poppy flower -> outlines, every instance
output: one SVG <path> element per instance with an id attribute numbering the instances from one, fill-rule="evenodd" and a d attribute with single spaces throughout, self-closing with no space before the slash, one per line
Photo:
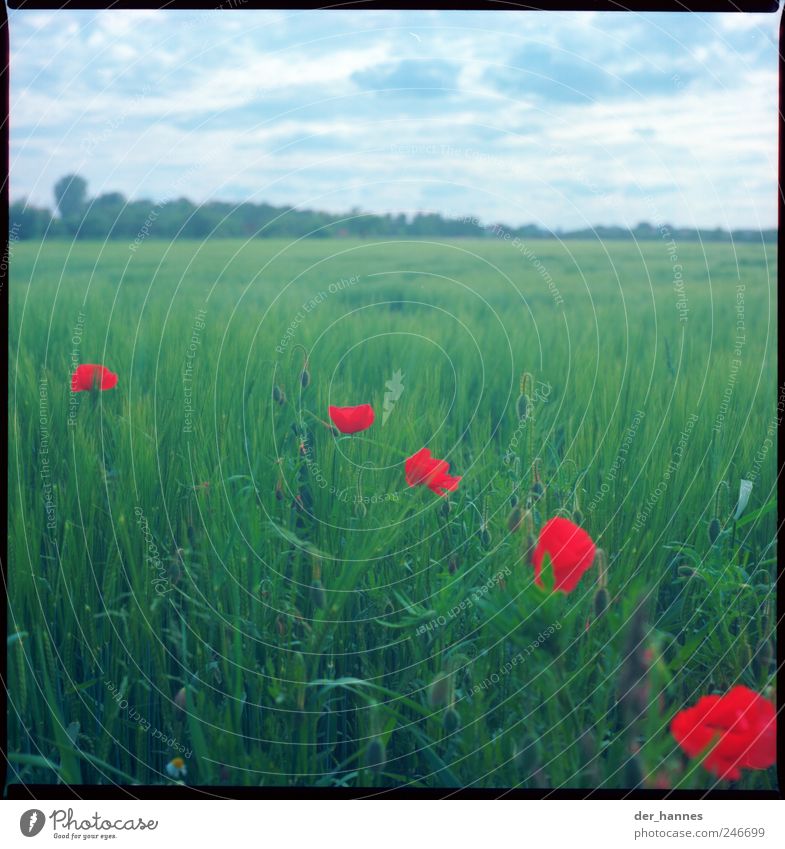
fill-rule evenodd
<path id="1" fill-rule="evenodd" d="M 532 560 L 535 571 L 535 583 L 539 586 L 543 586 L 541 574 L 544 556 L 548 554 L 552 567 L 554 579 L 554 589 L 568 593 L 575 589 L 582 576 L 591 566 L 595 557 L 596 546 L 587 532 L 566 518 L 557 516 L 551 519 L 542 527 Z"/>
<path id="2" fill-rule="evenodd" d="M 101 365 L 89 364 L 80 364 L 71 377 L 71 391 L 75 392 L 97 390 L 106 390 L 114 388 L 118 381 L 118 375 Z"/>
<path id="3" fill-rule="evenodd" d="M 696 704 L 677 713 L 670 725 L 671 733 L 681 748 L 692 758 L 699 756 L 711 747 L 711 751 L 703 762 L 705 768 L 719 778 L 735 781 L 741 777 L 741 769 L 766 769 L 776 762 L 776 710 L 772 702 L 744 686 L 736 686 L 723 696 L 711 695 L 700 698 Z"/>
<path id="4" fill-rule="evenodd" d="M 428 486 L 437 495 L 444 496 L 447 492 L 456 490 L 461 477 L 448 475 L 449 466 L 448 462 L 434 458 L 428 448 L 423 448 L 405 461 L 405 471 L 407 484 L 411 487 L 421 484 Z"/>
<path id="5" fill-rule="evenodd" d="M 345 407 L 329 406 L 328 410 L 330 418 L 341 433 L 350 434 L 365 430 L 373 424 L 374 420 L 374 411 L 370 404 L 360 404 L 362 405 Z"/>

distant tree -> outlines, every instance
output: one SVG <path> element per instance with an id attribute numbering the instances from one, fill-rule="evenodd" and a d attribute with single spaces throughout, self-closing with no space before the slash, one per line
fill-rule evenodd
<path id="1" fill-rule="evenodd" d="M 22 199 L 11 204 L 9 208 L 9 238 L 13 240 L 38 239 L 43 238 L 51 222 L 51 212 L 47 209 L 37 208 L 28 204 L 26 200 Z"/>
<path id="2" fill-rule="evenodd" d="M 67 175 L 58 180 L 54 187 L 54 193 L 56 204 L 62 218 L 71 221 L 78 220 L 85 210 L 87 203 L 87 181 L 77 175 Z"/>

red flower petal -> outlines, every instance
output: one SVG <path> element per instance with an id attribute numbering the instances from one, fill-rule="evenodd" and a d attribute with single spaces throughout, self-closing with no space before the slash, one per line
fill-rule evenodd
<path id="1" fill-rule="evenodd" d="M 455 491 L 461 479 L 459 476 L 448 475 L 449 465 L 446 461 L 433 458 L 428 448 L 423 448 L 405 460 L 405 472 L 407 484 L 411 487 L 421 484 L 428 486 L 435 494 L 443 496 L 449 491 Z"/>
<path id="2" fill-rule="evenodd" d="M 374 420 L 374 411 L 370 404 L 362 404 L 355 406 L 345 407 L 329 406 L 328 410 L 330 418 L 340 432 L 346 434 L 350 434 L 365 430 L 373 424 Z"/>
<path id="3" fill-rule="evenodd" d="M 535 583 L 539 586 L 543 585 L 541 577 L 542 565 L 545 554 L 549 556 L 554 575 L 554 589 L 567 593 L 575 589 L 582 576 L 591 566 L 595 557 L 596 547 L 588 533 L 568 519 L 561 517 L 555 517 L 546 522 L 540 532 L 538 542 L 533 555 L 533 563 L 535 571 Z"/>
<path id="4" fill-rule="evenodd" d="M 117 384 L 118 380 L 118 375 L 102 365 L 90 364 L 80 364 L 71 377 L 71 389 L 73 392 L 86 391 L 90 391 L 95 389 L 106 390 L 114 388 Z"/>
<path id="5" fill-rule="evenodd" d="M 774 705 L 768 700 L 746 687 L 736 686 L 724 696 L 711 695 L 703 697 L 693 706 L 680 711 L 672 720 L 671 731 L 674 738 L 689 757 L 697 757 L 715 740 L 714 747 L 704 762 L 705 768 L 721 779 L 735 780 L 741 777 L 741 768 L 764 769 L 776 763 L 776 713 Z"/>

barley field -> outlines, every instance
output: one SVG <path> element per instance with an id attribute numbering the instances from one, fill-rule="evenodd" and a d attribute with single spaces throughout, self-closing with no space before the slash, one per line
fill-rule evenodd
<path id="1" fill-rule="evenodd" d="M 775 701 L 776 427 L 783 408 L 776 377 L 776 258 L 774 246 L 651 242 L 522 241 L 498 233 L 481 240 L 373 242 L 336 239 L 16 243 L 10 279 L 8 749 L 13 783 L 200 785 L 383 788 L 777 788 L 775 766 L 745 768 L 737 779 L 711 771 L 706 753 L 688 755 L 671 733 L 672 718 L 703 697 L 743 686 Z M 583 528 L 600 551 L 573 591 L 557 592 L 545 560 L 542 585 L 535 584 L 531 553 L 544 522 L 558 515 Z M 404 461 L 425 446 L 461 480 L 443 496 L 407 482 Z M 330 425 L 327 407 L 367 404 L 376 412 L 372 427 L 346 436 Z M 71 392 L 71 373 L 84 363 L 102 364 L 119 376 L 113 390 Z"/>

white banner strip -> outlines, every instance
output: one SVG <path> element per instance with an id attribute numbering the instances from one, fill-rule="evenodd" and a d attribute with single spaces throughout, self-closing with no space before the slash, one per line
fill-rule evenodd
<path id="1" fill-rule="evenodd" d="M 460 808 L 440 806 L 438 801 L 395 800 L 331 801 L 105 801 L 29 802 L 5 801 L 1 807 L 3 846 L 42 846 L 61 841 L 97 842 L 126 847 L 230 847 L 243 845 L 285 847 L 400 849 L 404 846 L 473 847 L 498 846 L 573 846 L 629 849 L 633 845 L 696 846 L 715 845 L 765 847 L 785 847 L 785 807 L 781 801 L 730 800 L 698 801 L 615 801 L 507 800 L 503 802 L 461 800 Z"/>

